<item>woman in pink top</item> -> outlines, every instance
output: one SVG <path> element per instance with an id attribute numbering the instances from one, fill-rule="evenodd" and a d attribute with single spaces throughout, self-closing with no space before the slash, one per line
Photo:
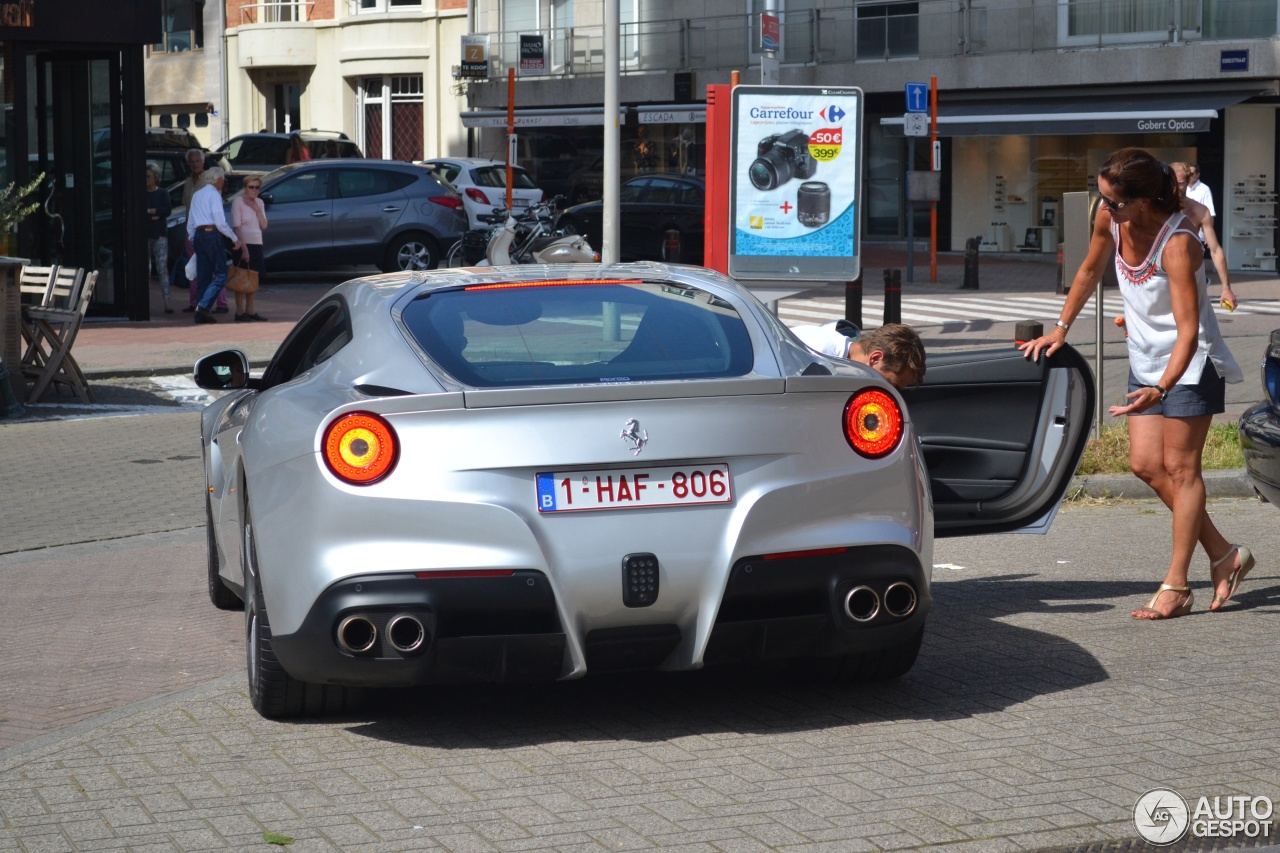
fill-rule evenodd
<path id="1" fill-rule="evenodd" d="M 264 205 L 259 196 L 262 184 L 261 179 L 255 177 L 247 180 L 243 186 L 244 192 L 236 197 L 232 204 L 232 227 L 242 239 L 241 259 L 258 274 L 260 281 L 265 272 L 262 233 L 268 226 Z M 255 294 L 235 293 L 236 310 L 235 322 L 264 321 L 268 319 L 255 312 Z"/>
<path id="2" fill-rule="evenodd" d="M 1213 416 L 1224 411 L 1225 383 L 1242 381 L 1241 371 L 1223 341 L 1207 292 L 1203 254 L 1195 224 L 1181 211 L 1181 198 L 1174 172 L 1143 149 L 1127 147 L 1112 154 L 1098 172 L 1098 188 L 1103 203 L 1098 209 L 1087 257 L 1081 265 L 1053 332 L 1021 346 L 1027 357 L 1051 356 L 1065 341 L 1067 330 L 1097 287 L 1112 253 L 1124 304 L 1130 372 L 1126 404 L 1109 408 L 1112 417 L 1127 416 L 1131 471 L 1151 486 L 1172 513 L 1172 556 L 1161 585 L 1146 605 L 1131 612 L 1135 619 L 1157 620 L 1186 615 L 1194 606 L 1188 582 L 1189 566 L 1198 541 L 1209 557 L 1214 594 L 1209 611 L 1220 611 L 1255 563 L 1248 548 L 1230 543 L 1218 530 L 1207 512 L 1201 458 Z"/>

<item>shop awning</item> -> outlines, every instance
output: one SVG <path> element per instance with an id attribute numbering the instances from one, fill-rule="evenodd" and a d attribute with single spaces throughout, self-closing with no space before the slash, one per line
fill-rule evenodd
<path id="1" fill-rule="evenodd" d="M 533 109 L 517 109 L 513 112 L 516 128 L 558 127 L 569 126 L 604 126 L 604 106 Z M 482 109 L 463 112 L 461 118 L 464 127 L 507 127 L 507 111 L 503 109 Z M 619 123 L 625 122 L 626 107 L 619 107 Z"/>
<path id="2" fill-rule="evenodd" d="M 1209 130 L 1209 120 L 1219 117 L 1219 110 L 1256 96 L 1275 93 L 1256 89 L 1190 93 L 1153 93 L 1040 98 L 1024 95 L 1014 98 L 938 103 L 938 136 L 1076 135 L 1103 133 L 1197 133 Z M 888 136 L 903 136 L 904 118 L 881 118 L 882 129 Z"/>

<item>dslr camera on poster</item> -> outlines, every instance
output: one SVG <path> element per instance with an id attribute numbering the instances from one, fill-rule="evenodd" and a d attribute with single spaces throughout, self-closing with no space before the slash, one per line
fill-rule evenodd
<path id="1" fill-rule="evenodd" d="M 815 174 L 817 163 L 809 152 L 809 136 L 802 131 L 798 129 L 784 133 L 770 135 L 759 141 L 757 149 L 757 159 L 753 161 L 748 171 L 751 182 L 757 189 L 764 191 L 775 189 L 793 178 L 808 179 Z"/>

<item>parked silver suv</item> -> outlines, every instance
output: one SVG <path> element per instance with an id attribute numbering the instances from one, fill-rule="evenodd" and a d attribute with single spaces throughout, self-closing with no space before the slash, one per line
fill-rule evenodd
<path id="1" fill-rule="evenodd" d="M 420 166 L 404 162 L 362 159 L 315 160 L 286 166 L 264 175 L 261 195 L 270 225 L 264 235 L 263 246 L 267 273 L 352 265 L 374 265 L 386 271 L 434 269 L 445 252 L 468 227 L 460 194 Z M 185 210 L 170 217 L 170 244 L 180 246 L 185 239 Z"/>

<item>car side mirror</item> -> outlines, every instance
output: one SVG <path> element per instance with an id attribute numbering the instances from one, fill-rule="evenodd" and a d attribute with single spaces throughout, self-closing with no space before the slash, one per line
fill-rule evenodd
<path id="1" fill-rule="evenodd" d="M 273 204 L 273 194 L 269 193 L 264 194 L 260 194 L 259 197 L 265 206 Z"/>
<path id="2" fill-rule="evenodd" d="M 202 357 L 195 363 L 194 380 L 197 386 L 204 389 L 223 391 L 252 387 L 247 357 L 241 350 L 224 350 Z"/>

